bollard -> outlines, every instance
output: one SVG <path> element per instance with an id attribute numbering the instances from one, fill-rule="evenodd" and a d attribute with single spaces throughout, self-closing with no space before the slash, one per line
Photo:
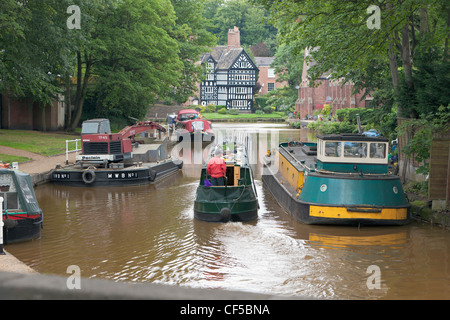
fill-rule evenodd
<path id="1" fill-rule="evenodd" d="M 3 228 L 4 224 L 3 219 L 3 201 L 4 201 L 3 197 L 0 197 L 0 211 L 1 215 L 0 220 L 0 255 L 4 255 L 6 254 L 3 249 Z"/>

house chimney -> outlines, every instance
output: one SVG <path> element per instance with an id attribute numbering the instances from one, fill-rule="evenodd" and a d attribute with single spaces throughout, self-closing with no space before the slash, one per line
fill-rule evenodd
<path id="1" fill-rule="evenodd" d="M 240 32 L 238 27 L 234 26 L 234 28 L 233 29 L 229 29 L 228 34 L 227 52 L 232 48 L 240 48 Z"/>

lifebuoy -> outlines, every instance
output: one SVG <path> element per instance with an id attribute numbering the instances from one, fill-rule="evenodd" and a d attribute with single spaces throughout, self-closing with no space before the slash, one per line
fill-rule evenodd
<path id="1" fill-rule="evenodd" d="M 96 175 L 94 171 L 90 169 L 86 170 L 85 170 L 82 175 L 82 180 L 83 178 L 84 183 L 89 184 L 93 183 L 95 181 L 96 177 Z"/>

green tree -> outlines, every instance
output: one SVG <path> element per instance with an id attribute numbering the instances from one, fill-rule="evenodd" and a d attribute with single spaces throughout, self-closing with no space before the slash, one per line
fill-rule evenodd
<path id="1" fill-rule="evenodd" d="M 0 37 L 0 84 L 0 91 L 5 91 L 14 97 L 30 97 L 41 106 L 43 129 L 46 129 L 44 112 L 46 107 L 61 91 L 61 78 L 69 72 L 74 65 L 70 53 L 72 45 L 68 38 L 68 34 L 63 13 L 65 13 L 68 5 L 66 0 L 19 1 L 5 0 L 0 3 L 0 26 L 2 30 Z"/>
<path id="2" fill-rule="evenodd" d="M 95 96 L 96 106 L 98 115 L 141 118 L 146 114 L 148 106 L 159 96 L 166 96 L 173 87 L 177 85 L 182 67 L 178 54 L 179 50 L 177 42 L 170 36 L 175 24 L 175 12 L 169 0 L 139 0 L 107 1 L 93 0 L 89 2 L 83 2 L 79 5 L 83 14 L 82 19 L 83 23 L 79 37 L 86 40 L 79 44 L 79 49 L 77 53 L 77 84 L 74 116 L 72 120 L 71 129 L 75 128 L 79 122 L 82 114 L 83 106 L 89 84 L 93 83 L 91 95 Z"/>
<path id="3" fill-rule="evenodd" d="M 179 56 L 183 64 L 179 81 L 177 86 L 174 86 L 169 96 L 179 103 L 185 102 L 197 89 L 197 84 L 200 80 L 203 70 L 200 66 L 196 65 L 196 61 L 200 60 L 200 55 L 216 44 L 216 37 L 207 30 L 208 22 L 206 18 L 202 16 L 203 8 L 203 0 L 171 0 L 177 19 L 171 35 L 178 43 L 179 49 Z"/>
<path id="4" fill-rule="evenodd" d="M 258 5 L 252 5 L 249 0 L 205 0 L 205 8 L 203 16 L 211 21 L 212 26 L 208 27 L 209 31 L 216 35 L 219 45 L 227 45 L 227 34 L 229 29 L 236 26 L 240 29 L 241 37 L 241 45 L 247 47 L 255 45 L 259 42 L 264 42 L 270 49 L 274 51 L 275 47 L 276 28 L 268 23 L 268 11 Z"/>
<path id="5" fill-rule="evenodd" d="M 351 81 L 352 72 L 363 73 L 373 69 L 372 63 L 378 63 L 389 67 L 391 82 L 398 105 L 398 114 L 417 117 L 417 110 L 399 100 L 401 88 L 404 88 L 403 96 L 413 97 L 415 93 L 415 85 L 413 75 L 415 54 L 419 49 L 432 48 L 445 53 L 448 62 L 448 49 L 449 26 L 448 13 L 450 8 L 447 2 L 443 0 L 390 0 L 380 3 L 380 29 L 369 28 L 366 21 L 372 17 L 367 12 L 367 8 L 374 4 L 373 1 L 327 0 L 322 1 L 306 0 L 302 1 L 290 0 L 283 1 L 267 0 L 254 0 L 253 2 L 264 5 L 270 11 L 272 20 L 276 25 L 284 43 L 294 43 L 300 48 L 312 48 L 310 59 L 316 62 L 309 71 L 313 81 L 325 72 L 332 71 L 332 78 L 344 78 Z"/>

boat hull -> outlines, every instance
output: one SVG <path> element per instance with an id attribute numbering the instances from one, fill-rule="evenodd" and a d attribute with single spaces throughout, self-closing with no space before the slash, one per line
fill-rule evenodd
<path id="1" fill-rule="evenodd" d="M 305 224 L 351 225 L 403 225 L 409 222 L 411 214 L 409 204 L 373 205 L 358 203 L 354 201 L 350 203 L 324 203 L 301 200 L 284 185 L 277 178 L 266 166 L 265 173 L 262 177 L 263 184 L 279 204 L 298 221 Z M 306 182 L 303 190 L 308 187 Z M 334 199 L 340 199 L 334 194 Z M 316 195 L 322 191 L 317 190 Z"/>
<path id="2" fill-rule="evenodd" d="M 40 238 L 43 220 L 42 215 L 35 217 L 31 217 L 17 218 L 11 219 L 9 218 L 4 220 L 5 225 L 3 229 L 4 244 L 9 244 L 31 240 Z"/>
<path id="3" fill-rule="evenodd" d="M 166 161 L 150 166 L 135 167 L 120 169 L 82 169 L 78 167 L 68 167 L 57 169 L 50 173 L 50 181 L 54 183 L 65 185 L 88 187 L 119 185 L 137 185 L 155 182 L 172 173 L 179 171 L 183 165 L 182 161 Z"/>
<path id="4" fill-rule="evenodd" d="M 199 220 L 211 222 L 246 221 L 250 221 L 256 219 L 258 216 L 258 201 L 250 186 L 232 187 L 209 187 L 199 186 L 197 190 L 197 195 L 194 204 L 194 218 Z"/>
<path id="5" fill-rule="evenodd" d="M 251 221 L 257 219 L 258 214 L 257 209 L 253 209 L 248 211 L 237 212 L 233 212 L 229 214 L 223 214 L 220 212 L 214 212 L 210 211 L 206 212 L 202 212 L 194 209 L 194 218 L 198 220 L 210 222 L 228 222 L 230 221 L 235 222 L 239 222 Z M 231 204 L 227 204 L 222 208 L 227 208 Z"/>

